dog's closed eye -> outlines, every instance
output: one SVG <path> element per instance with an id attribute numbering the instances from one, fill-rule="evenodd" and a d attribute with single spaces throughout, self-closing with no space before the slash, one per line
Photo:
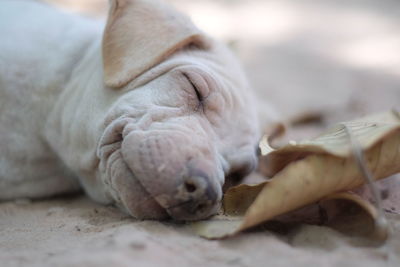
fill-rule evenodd
<path id="1" fill-rule="evenodd" d="M 208 80 L 210 79 L 209 78 L 206 73 L 202 72 L 203 71 L 191 70 L 186 70 L 182 73 L 184 76 L 189 82 L 195 92 L 198 102 L 199 100 L 199 105 L 203 105 L 203 104 L 209 95 L 211 89 Z"/>
<path id="2" fill-rule="evenodd" d="M 183 74 L 187 79 L 193 88 L 196 94 L 198 101 L 201 102 L 204 100 L 204 96 L 203 96 L 195 83 L 190 77 L 188 74 L 184 73 Z"/>
<path id="3" fill-rule="evenodd" d="M 198 85 L 196 83 L 193 78 L 189 77 L 191 76 L 186 73 L 183 73 L 183 74 L 185 77 L 187 79 L 194 90 L 198 103 L 196 106 L 195 111 L 198 111 L 203 105 L 204 97 L 199 89 Z"/>

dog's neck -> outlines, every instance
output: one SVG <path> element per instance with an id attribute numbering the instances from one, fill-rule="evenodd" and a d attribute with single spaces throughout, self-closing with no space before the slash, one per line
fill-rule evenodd
<path id="1" fill-rule="evenodd" d="M 93 199 L 104 203 L 108 202 L 102 183 L 95 180 L 100 178 L 96 175 L 98 160 L 96 156 L 96 149 L 98 141 L 104 129 L 104 120 L 107 113 L 111 106 L 122 93 L 121 91 L 114 90 L 105 87 L 103 75 L 103 66 L 101 50 L 101 37 L 96 37 L 84 51 L 79 61 L 75 63 L 69 78 L 67 80 L 62 91 L 55 102 L 47 120 L 45 127 L 45 138 L 55 152 L 69 168 L 73 170 L 79 177 L 84 177 L 82 185 Z M 71 142 L 71 140 L 81 140 L 81 142 Z M 99 115 L 104 113 L 104 117 Z"/>

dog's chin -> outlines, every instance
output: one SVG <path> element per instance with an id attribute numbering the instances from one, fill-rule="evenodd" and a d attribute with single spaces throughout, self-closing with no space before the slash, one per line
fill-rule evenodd
<path id="1" fill-rule="evenodd" d="M 132 201 L 129 197 L 121 197 L 122 203 L 118 203 L 117 205 L 119 209 L 137 219 L 144 220 L 166 220 L 170 219 L 170 217 L 166 210 L 153 201 L 148 199 L 139 204 Z"/>
<path id="2" fill-rule="evenodd" d="M 141 191 L 138 195 L 138 185 L 140 184 L 132 172 L 131 172 L 128 178 L 128 180 L 123 183 L 123 188 L 118 189 L 119 199 L 117 205 L 121 210 L 135 218 L 145 220 L 143 219 L 156 220 L 173 220 L 178 222 L 199 220 L 206 219 L 219 212 L 220 202 L 210 203 L 208 204 L 213 208 L 205 208 L 190 202 L 190 201 L 171 207 L 164 207 L 157 201 L 157 197 L 152 197 L 142 185 L 139 186 Z M 131 187 L 136 184 L 136 189 Z M 130 187 L 133 190 L 129 190 Z"/>
<path id="3" fill-rule="evenodd" d="M 121 202 L 117 203 L 117 207 L 126 213 L 137 219 L 146 220 L 144 219 L 153 220 L 173 220 L 177 222 L 192 221 L 206 219 L 218 213 L 220 207 L 220 203 L 215 203 L 212 209 L 203 210 L 202 207 L 194 207 L 189 203 L 184 203 L 176 207 L 164 208 L 151 197 L 145 198 L 139 202 L 137 198 L 132 196 L 128 194 L 120 193 L 120 198 Z M 182 213 L 182 209 L 191 209 L 191 213 L 183 212 Z"/>
<path id="4" fill-rule="evenodd" d="M 218 213 L 220 207 L 220 203 L 217 203 L 213 205 L 212 209 L 208 209 L 206 210 L 201 207 L 193 207 L 190 202 L 179 206 L 180 207 L 173 207 L 166 209 L 170 217 L 171 218 L 176 221 L 183 221 L 181 222 L 188 221 L 194 221 L 206 219 Z M 182 212 L 182 209 L 190 209 L 193 211 L 191 212 Z"/>
<path id="5" fill-rule="evenodd" d="M 170 206 L 163 205 L 156 199 L 160 198 L 151 195 L 135 176 L 132 171 L 128 171 L 125 175 L 114 176 L 114 184 L 116 188 L 118 196 L 117 199 L 117 206 L 126 213 L 138 219 L 165 220 L 171 219 L 175 221 L 192 221 L 205 219 L 217 213 L 220 206 L 220 201 L 200 204 L 190 201 L 183 202 L 178 205 Z"/>
<path id="6" fill-rule="evenodd" d="M 169 216 L 165 209 L 152 197 L 141 184 L 136 177 L 128 167 L 122 158 L 116 153 L 109 159 L 111 163 L 108 166 L 109 183 L 105 185 L 113 197 L 117 206 L 123 211 L 138 219 L 167 219 Z"/>

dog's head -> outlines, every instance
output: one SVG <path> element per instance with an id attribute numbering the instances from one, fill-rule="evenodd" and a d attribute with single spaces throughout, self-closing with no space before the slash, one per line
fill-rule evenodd
<path id="1" fill-rule="evenodd" d="M 256 164 L 256 148 L 259 132 L 252 92 L 238 63 L 226 47 L 206 36 L 195 27 L 188 18 L 160 1 L 150 0 L 111 0 L 111 8 L 103 39 L 104 82 L 116 100 L 107 116 L 104 132 L 99 143 L 97 154 L 100 159 L 100 170 L 110 193 L 116 201 L 135 217 L 161 219 L 169 216 L 178 220 L 191 220 L 204 218 L 216 212 L 222 197 L 222 189 L 225 179 L 238 179 L 253 170 Z"/>

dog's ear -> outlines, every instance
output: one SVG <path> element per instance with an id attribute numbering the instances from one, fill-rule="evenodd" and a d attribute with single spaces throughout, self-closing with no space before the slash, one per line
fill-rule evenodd
<path id="1" fill-rule="evenodd" d="M 104 75 L 105 83 L 108 87 L 119 88 L 125 85 L 147 70 L 159 63 L 176 51 L 189 45 L 194 45 L 201 48 L 207 48 L 206 42 L 202 34 L 187 17 L 177 11 L 166 4 L 159 0 L 110 0 L 110 9 L 107 24 L 104 32 L 102 48 L 103 58 Z"/>

